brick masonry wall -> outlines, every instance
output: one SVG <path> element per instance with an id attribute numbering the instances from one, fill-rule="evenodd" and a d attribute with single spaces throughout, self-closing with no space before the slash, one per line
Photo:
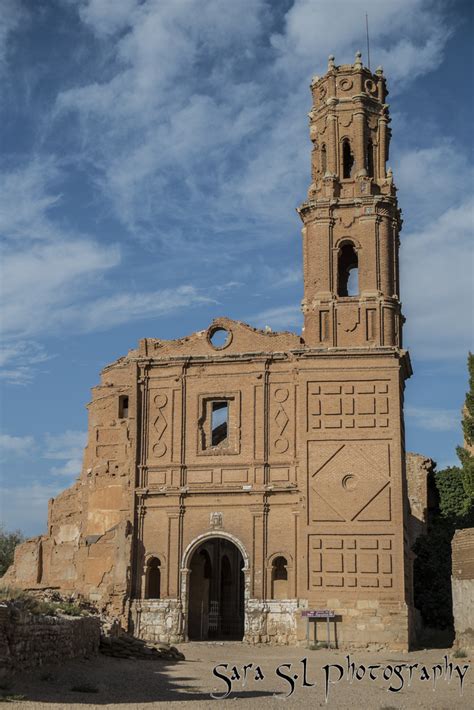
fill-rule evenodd
<path id="1" fill-rule="evenodd" d="M 47 664 L 61 663 L 66 659 L 91 655 L 98 653 L 100 637 L 100 623 L 97 618 L 89 617 L 72 618 L 35 616 L 27 612 L 14 609 L 6 605 L 0 605 L 0 679 L 10 673 Z"/>
<path id="2" fill-rule="evenodd" d="M 474 649 L 474 528 L 469 528 L 455 533 L 452 543 L 452 582 L 453 610 L 455 630 L 455 643 L 457 647 Z"/>
<path id="3" fill-rule="evenodd" d="M 407 632 L 409 607 L 400 601 L 389 601 L 381 602 L 376 599 L 359 599 L 346 602 L 344 607 L 344 600 L 329 597 L 327 607 L 335 611 L 337 624 L 337 648 L 351 650 L 368 649 L 372 651 L 376 651 L 388 648 L 393 650 L 404 651 L 408 650 Z M 298 622 L 298 642 L 304 642 L 307 634 L 307 622 L 305 618 L 301 617 Z M 326 618 L 317 622 L 316 636 L 319 641 L 326 642 Z M 334 623 L 330 621 L 330 641 L 334 644 Z M 314 622 L 311 622 L 310 640 L 314 639 Z"/>

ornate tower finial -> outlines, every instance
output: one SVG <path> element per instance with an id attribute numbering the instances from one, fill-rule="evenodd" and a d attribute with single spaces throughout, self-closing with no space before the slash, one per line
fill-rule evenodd
<path id="1" fill-rule="evenodd" d="M 355 68 L 362 68 L 363 64 L 362 63 L 362 53 L 358 50 L 355 55 L 354 69 Z"/>
<path id="2" fill-rule="evenodd" d="M 330 54 L 328 58 L 328 70 L 335 68 L 335 59 L 334 55 Z"/>

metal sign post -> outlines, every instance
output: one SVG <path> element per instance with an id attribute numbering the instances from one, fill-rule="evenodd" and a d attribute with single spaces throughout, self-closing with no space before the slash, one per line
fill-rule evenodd
<path id="1" fill-rule="evenodd" d="M 331 648 L 330 633 L 330 619 L 334 619 L 334 625 L 336 625 L 336 616 L 335 611 L 328 609 L 322 609 L 318 610 L 302 610 L 302 617 L 307 619 L 307 643 L 309 647 L 309 639 L 310 635 L 309 628 L 309 624 L 312 619 L 315 623 L 319 619 L 326 619 L 327 644 L 327 648 Z M 335 627 L 335 640 L 334 647 L 336 647 L 336 626 Z M 315 641 L 317 641 L 316 634 L 315 632 Z"/>

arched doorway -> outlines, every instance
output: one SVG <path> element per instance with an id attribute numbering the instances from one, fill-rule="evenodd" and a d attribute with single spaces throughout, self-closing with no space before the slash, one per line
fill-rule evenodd
<path id="1" fill-rule="evenodd" d="M 237 546 L 229 540 L 221 537 L 212 537 L 204 541 L 197 547 L 192 555 L 189 566 L 188 629 L 188 639 L 193 640 L 242 640 L 244 632 L 244 561 L 241 553 Z"/>

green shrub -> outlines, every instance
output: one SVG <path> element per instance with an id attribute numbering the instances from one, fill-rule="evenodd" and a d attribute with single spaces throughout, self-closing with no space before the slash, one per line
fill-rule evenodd
<path id="1" fill-rule="evenodd" d="M 57 605 L 57 609 L 62 613 L 66 615 L 75 616 L 83 616 L 89 613 L 76 604 L 71 602 L 58 602 Z"/>

